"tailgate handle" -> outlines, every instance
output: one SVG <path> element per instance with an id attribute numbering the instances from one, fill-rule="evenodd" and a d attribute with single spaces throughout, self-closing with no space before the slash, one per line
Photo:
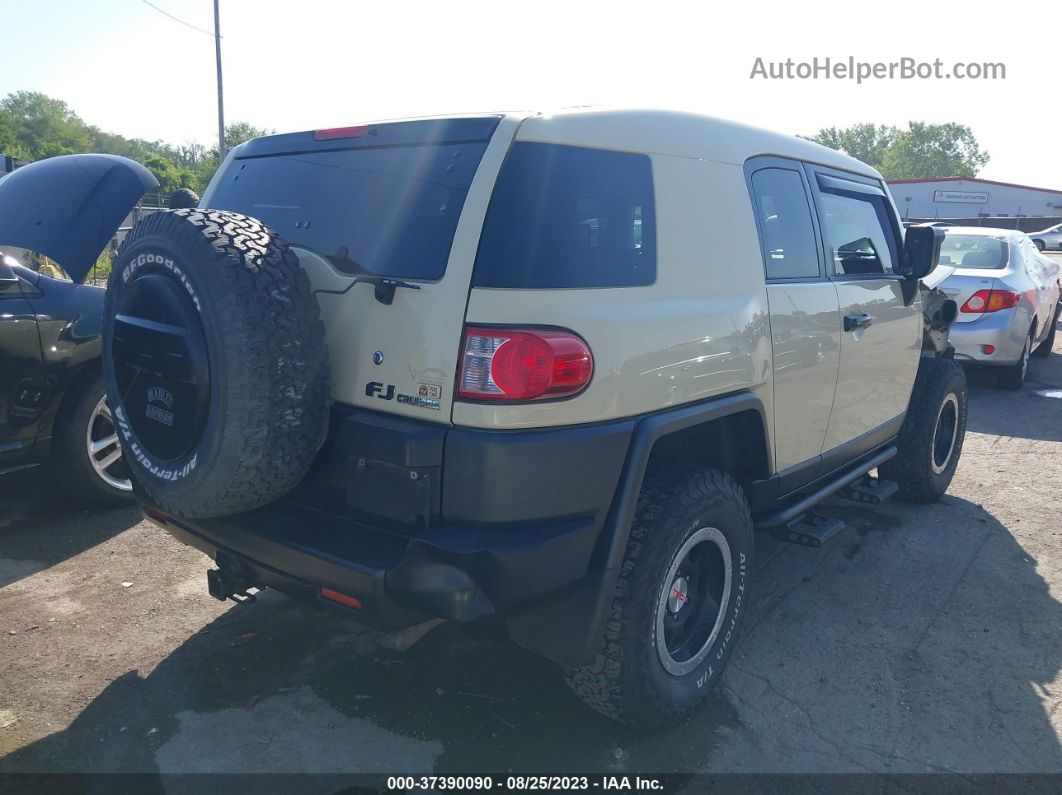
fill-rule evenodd
<path id="1" fill-rule="evenodd" d="M 859 329 L 865 329 L 872 325 L 873 321 L 873 317 L 867 314 L 859 315 L 844 315 L 844 331 L 847 332 Z"/>

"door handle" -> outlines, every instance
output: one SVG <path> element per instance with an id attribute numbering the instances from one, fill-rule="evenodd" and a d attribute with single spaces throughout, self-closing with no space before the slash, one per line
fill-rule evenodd
<path id="1" fill-rule="evenodd" d="M 844 331 L 847 332 L 867 328 L 873 324 L 873 317 L 867 314 L 859 315 L 844 315 Z"/>

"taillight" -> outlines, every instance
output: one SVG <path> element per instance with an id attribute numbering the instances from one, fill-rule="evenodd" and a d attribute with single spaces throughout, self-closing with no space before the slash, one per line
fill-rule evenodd
<path id="1" fill-rule="evenodd" d="M 1020 293 L 1010 291 L 982 289 L 974 293 L 963 305 L 960 310 L 963 313 L 969 313 L 978 314 L 1012 308 L 1018 305 L 1021 297 Z"/>
<path id="2" fill-rule="evenodd" d="M 363 136 L 369 129 L 367 125 L 321 129 L 313 131 L 314 140 L 321 141 L 355 138 Z"/>
<path id="3" fill-rule="evenodd" d="M 482 400 L 528 400 L 564 397 L 577 393 L 589 383 L 593 370 L 593 361 L 590 349 L 580 337 L 568 331 L 467 327 L 464 333 L 458 385 L 458 397 Z"/>

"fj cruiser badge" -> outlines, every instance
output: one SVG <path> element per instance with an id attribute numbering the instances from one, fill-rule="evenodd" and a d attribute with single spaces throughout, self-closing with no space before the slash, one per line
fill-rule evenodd
<path id="1" fill-rule="evenodd" d="M 147 391 L 147 403 L 145 411 L 146 417 L 168 426 L 172 426 L 174 418 L 172 410 L 175 401 L 171 393 L 163 387 L 150 387 Z"/>
<path id="2" fill-rule="evenodd" d="M 434 385 L 418 385 L 419 394 L 415 396 L 397 393 L 395 385 L 385 385 L 381 382 L 369 382 L 365 388 L 365 396 L 374 397 L 385 400 L 395 400 L 399 403 L 438 411 L 441 407 L 439 397 L 441 397 L 441 387 Z M 436 397 L 425 397 L 425 387 L 430 387 L 438 391 L 434 393 Z"/>

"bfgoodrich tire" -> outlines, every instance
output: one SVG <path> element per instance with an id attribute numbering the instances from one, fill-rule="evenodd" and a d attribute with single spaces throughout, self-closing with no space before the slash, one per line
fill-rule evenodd
<path id="1" fill-rule="evenodd" d="M 304 476 L 325 436 L 328 416 L 328 370 L 323 327 L 309 281 L 290 249 L 269 228 L 253 218 L 222 210 L 183 209 L 156 213 L 140 222 L 125 241 L 108 283 L 104 325 L 104 373 L 110 405 L 132 477 L 161 509 L 193 519 L 224 515 L 258 507 L 284 494 Z"/>
<path id="2" fill-rule="evenodd" d="M 729 658 L 747 608 L 747 593 L 752 569 L 753 535 L 749 505 L 739 485 L 728 475 L 713 469 L 659 473 L 648 477 L 639 501 L 600 653 L 592 664 L 566 670 L 567 683 L 589 707 L 622 722 L 650 730 L 673 725 L 696 706 L 716 683 Z"/>
<path id="3" fill-rule="evenodd" d="M 925 503 L 936 501 L 945 493 L 955 473 L 963 446 L 968 413 L 968 391 L 965 373 L 960 365 L 950 359 L 922 358 L 905 420 L 897 441 L 898 455 L 879 467 L 879 474 L 883 479 L 895 481 L 899 486 L 897 497 L 908 502 Z"/>

